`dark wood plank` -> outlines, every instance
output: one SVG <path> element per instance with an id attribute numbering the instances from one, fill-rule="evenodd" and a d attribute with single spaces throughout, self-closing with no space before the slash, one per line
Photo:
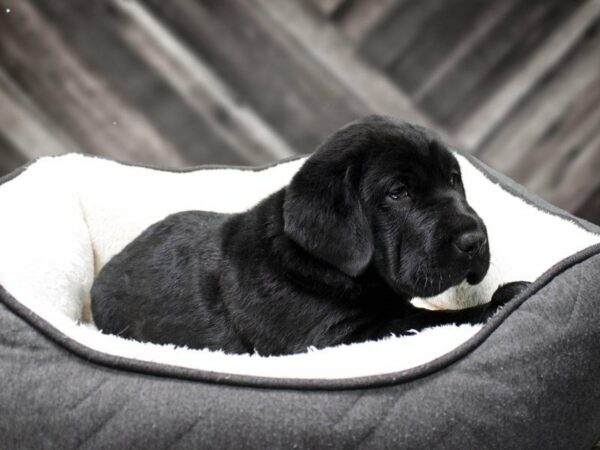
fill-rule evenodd
<path id="1" fill-rule="evenodd" d="M 176 0 L 168 3 L 157 0 L 144 0 L 146 4 L 166 23 L 242 98 L 295 148 L 303 152 L 312 151 L 323 138 L 339 126 L 369 111 L 368 107 L 326 70 L 316 59 L 264 14 L 260 14 L 250 2 L 237 2 L 230 0 L 195 2 Z"/>
<path id="2" fill-rule="evenodd" d="M 543 133 L 524 154 L 519 163 L 511 171 L 513 176 L 524 181 L 537 189 L 554 189 L 563 182 L 564 175 L 571 164 L 594 138 L 600 135 L 600 110 L 598 106 L 600 102 L 600 75 L 588 85 L 587 89 L 580 90 L 569 102 L 559 115 L 548 121 Z M 540 167 L 544 167 L 544 171 L 534 170 Z M 600 51 L 600 44 L 596 49 Z"/>
<path id="3" fill-rule="evenodd" d="M 532 0 L 528 2 L 519 2 L 491 31 L 486 38 L 479 41 L 477 46 L 456 65 L 454 70 L 441 79 L 419 98 L 418 104 L 436 120 L 452 129 L 456 129 L 486 98 L 494 93 L 531 55 L 544 41 L 582 2 L 578 0 L 566 2 L 559 0 Z"/>
<path id="4" fill-rule="evenodd" d="M 397 0 L 396 4 L 374 25 L 359 46 L 359 51 L 372 63 L 379 68 L 386 69 L 397 59 L 399 55 L 406 51 L 415 38 L 424 32 L 422 24 L 437 11 L 441 10 L 445 3 L 438 0 Z"/>
<path id="5" fill-rule="evenodd" d="M 600 160 L 600 74 L 597 69 L 600 65 L 600 20 L 596 20 L 582 37 L 573 50 L 530 94 L 502 125 L 502 129 L 493 135 L 478 155 L 489 164 L 508 174 L 556 205 L 571 211 L 576 211 L 589 202 L 599 183 Z"/>
<path id="6" fill-rule="evenodd" d="M 529 183 L 533 181 L 529 173 L 541 173 L 543 168 L 551 173 L 550 166 L 560 166 L 561 161 L 572 146 L 569 142 L 569 138 L 576 138 L 581 134 L 577 127 L 584 124 L 583 120 L 589 115 L 590 109 L 597 109 L 594 98 L 600 75 L 597 70 L 600 65 L 600 18 L 597 18 L 563 59 L 553 67 L 512 112 L 480 146 L 476 153 L 479 157 L 500 170 L 516 177 L 518 181 Z"/>
<path id="7" fill-rule="evenodd" d="M 27 162 L 28 158 L 26 157 L 0 132 L 0 177 L 1 177 L 13 171 Z"/>
<path id="8" fill-rule="evenodd" d="M 587 199 L 574 211 L 575 215 L 576 215 L 600 226 L 600 184 L 595 190 L 591 192 Z"/>
<path id="9" fill-rule="evenodd" d="M 515 0 L 461 0 L 457 1 L 442 2 L 442 7 L 421 23 L 421 32 L 417 34 L 404 51 L 399 53 L 388 69 L 388 73 L 402 88 L 416 98 L 426 95 L 429 90 L 428 85 L 433 85 L 432 78 L 444 71 L 444 65 L 462 45 L 468 45 L 472 33 L 477 33 L 479 24 L 491 20 L 497 20 L 503 13 Z M 475 42 L 479 42 L 483 36 L 479 35 L 475 37 Z M 456 70 L 455 64 L 450 70 Z"/>
<path id="10" fill-rule="evenodd" d="M 471 113 L 470 117 L 461 124 L 457 134 L 460 141 L 466 144 L 467 148 L 476 149 L 496 130 L 527 97 L 545 77 L 563 65 L 565 57 L 573 52 L 581 42 L 581 38 L 600 16 L 600 3 L 594 0 L 588 0 L 557 29 L 552 34 L 534 54 L 524 62 L 498 90 L 486 98 L 483 104 Z"/>
<path id="11" fill-rule="evenodd" d="M 392 115 L 426 126 L 431 125 L 428 120 L 412 103 L 405 94 L 398 90 L 394 84 L 378 70 L 367 63 L 356 52 L 353 46 L 335 25 L 324 20 L 302 2 L 273 2 L 269 0 L 248 0 L 258 13 L 267 16 L 279 28 L 301 46 L 304 53 L 310 53 L 338 84 L 346 87 L 366 108 L 364 113 L 375 113 Z M 437 129 L 443 135 L 443 130 Z"/>
<path id="12" fill-rule="evenodd" d="M 559 206 L 572 211 L 577 210 L 587 201 L 600 184 L 598 176 L 600 172 L 600 120 L 600 114 L 596 114 L 594 118 L 595 129 L 591 130 L 579 140 L 566 156 L 561 165 L 554 167 L 550 166 L 543 179 L 544 183 L 540 192 L 553 203 Z"/>
<path id="13" fill-rule="evenodd" d="M 346 5 L 353 2 L 353 0 L 308 0 L 311 5 L 313 6 L 322 14 L 329 17 L 335 15 Z"/>

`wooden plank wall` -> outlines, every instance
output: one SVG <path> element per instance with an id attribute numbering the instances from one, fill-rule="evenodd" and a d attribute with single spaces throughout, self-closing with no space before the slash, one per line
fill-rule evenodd
<path id="1" fill-rule="evenodd" d="M 384 112 L 435 127 L 442 135 L 560 206 L 600 224 L 600 62 L 600 0 L 300 0 L 280 3 L 263 0 L 50 0 L 5 0 L 0 11 L 0 175 L 37 156 L 77 151 L 128 161 L 174 166 L 208 163 L 259 164 L 297 153 L 310 152 L 333 129 L 368 112 Z"/>

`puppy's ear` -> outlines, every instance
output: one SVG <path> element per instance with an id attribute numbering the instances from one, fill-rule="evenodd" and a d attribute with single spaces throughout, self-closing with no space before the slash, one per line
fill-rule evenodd
<path id="1" fill-rule="evenodd" d="M 363 156 L 357 147 L 361 145 L 360 139 L 352 139 L 352 133 L 345 128 L 327 140 L 305 163 L 287 187 L 284 205 L 284 231 L 292 239 L 311 254 L 353 277 L 362 273 L 370 262 L 373 252 L 373 238 L 368 219 L 364 213 L 359 194 L 360 176 L 360 165 Z"/>

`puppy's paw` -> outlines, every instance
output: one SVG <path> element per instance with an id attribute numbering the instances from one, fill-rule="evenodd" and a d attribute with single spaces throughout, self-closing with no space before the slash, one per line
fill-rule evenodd
<path id="1" fill-rule="evenodd" d="M 479 322 L 485 322 L 497 313 L 499 309 L 529 286 L 532 283 L 523 281 L 516 282 L 512 282 L 499 286 L 493 295 L 490 302 L 483 305 L 481 305 L 481 310 L 479 318 Z"/>
<path id="2" fill-rule="evenodd" d="M 502 306 L 518 295 L 532 283 L 524 281 L 517 281 L 504 284 L 498 287 L 498 288 L 493 295 L 491 300 L 491 304 L 495 306 Z"/>

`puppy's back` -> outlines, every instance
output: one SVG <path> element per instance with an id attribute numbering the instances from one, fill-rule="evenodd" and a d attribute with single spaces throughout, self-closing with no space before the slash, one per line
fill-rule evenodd
<path id="1" fill-rule="evenodd" d="M 225 317 L 223 306 L 214 301 L 218 296 L 220 267 L 222 260 L 220 230 L 230 215 L 195 211 L 189 211 L 172 215 L 150 227 L 110 261 L 99 273 L 92 290 L 92 312 L 95 323 L 103 332 L 146 341 L 204 347 L 211 347 L 211 341 L 219 336 Z M 190 336 L 196 336 L 196 342 L 189 342 Z"/>

